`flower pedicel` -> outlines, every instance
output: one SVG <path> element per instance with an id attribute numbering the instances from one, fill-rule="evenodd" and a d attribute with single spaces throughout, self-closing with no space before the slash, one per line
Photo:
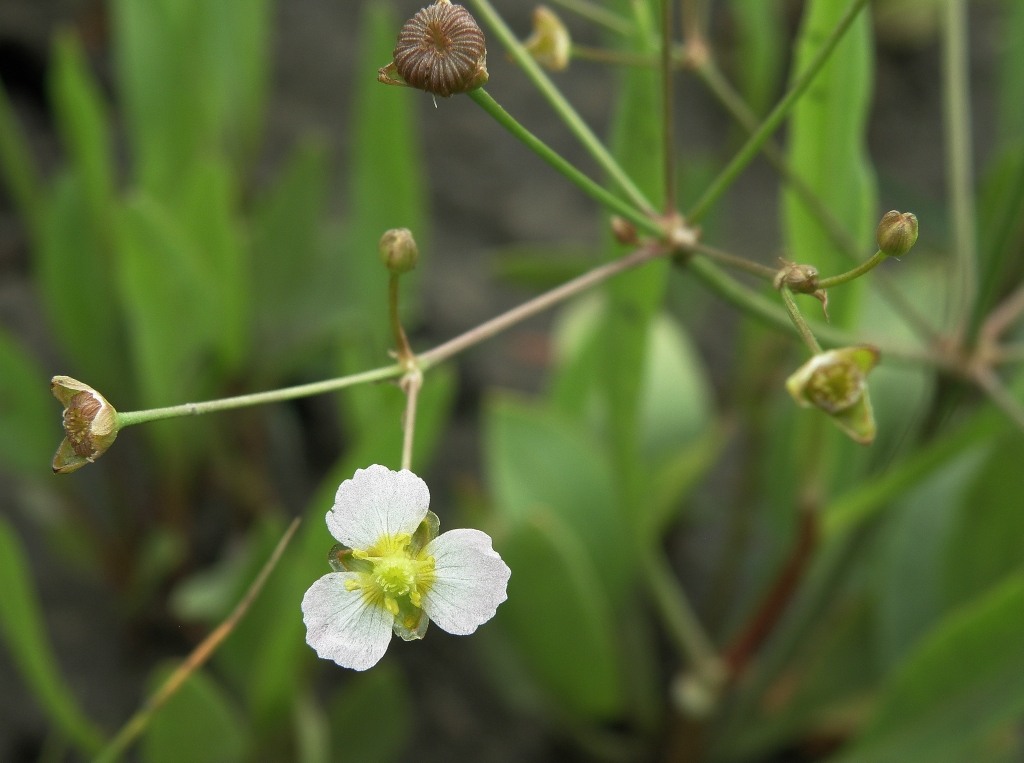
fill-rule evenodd
<path id="1" fill-rule="evenodd" d="M 304 595 L 301 607 L 309 644 L 320 657 L 355 670 L 369 669 L 384 655 L 393 632 L 405 640 L 422 638 L 431 619 L 442 629 L 455 635 L 467 635 L 495 615 L 497 606 L 505 600 L 510 569 L 492 548 L 490 537 L 481 531 L 469 529 L 452 530 L 438 536 L 439 520 L 429 509 L 429 491 L 424 481 L 408 470 L 396 472 L 375 464 L 357 473 L 339 487 L 333 508 L 326 515 L 327 526 L 339 543 L 331 552 L 330 562 L 335 571 L 316 580 Z"/>

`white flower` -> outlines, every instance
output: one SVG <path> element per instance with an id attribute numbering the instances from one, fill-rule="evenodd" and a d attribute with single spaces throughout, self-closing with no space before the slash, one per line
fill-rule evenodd
<path id="1" fill-rule="evenodd" d="M 392 632 L 406 640 L 423 638 L 429 619 L 451 634 L 466 635 L 494 616 L 497 606 L 505 600 L 510 570 L 491 546 L 491 539 L 486 533 L 470 529 L 453 530 L 437 536 L 439 521 L 429 509 L 429 492 L 425 482 L 408 470 L 397 472 L 374 464 L 340 484 L 332 510 L 326 514 L 327 527 L 340 544 L 332 550 L 330 560 L 335 571 L 320 578 L 306 591 L 301 605 L 307 632 L 306 641 L 320 657 L 357 670 L 366 670 L 378 662 L 386 651 Z"/>

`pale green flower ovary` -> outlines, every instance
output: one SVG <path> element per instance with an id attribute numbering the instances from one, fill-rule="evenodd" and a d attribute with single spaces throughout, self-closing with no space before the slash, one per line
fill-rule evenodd
<path id="1" fill-rule="evenodd" d="M 400 611 L 399 600 L 406 597 L 413 606 L 419 609 L 422 605 L 422 597 L 429 590 L 435 579 L 435 559 L 421 551 L 413 552 L 411 548 L 412 536 L 406 532 L 395 536 L 385 535 L 371 548 L 364 550 L 353 549 L 353 558 L 371 562 L 372 569 L 346 581 L 345 585 L 348 590 L 360 589 L 369 603 L 376 604 L 383 600 L 383 606 L 393 615 L 398 616 Z"/>

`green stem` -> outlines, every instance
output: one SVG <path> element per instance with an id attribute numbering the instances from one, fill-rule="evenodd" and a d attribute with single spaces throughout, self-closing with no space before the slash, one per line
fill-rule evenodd
<path id="1" fill-rule="evenodd" d="M 637 209 L 650 214 L 655 212 L 654 206 L 626 173 L 602 143 L 524 47 L 488 0 L 471 0 L 483 20 L 491 28 L 537 89 L 603 170 L 623 191 Z"/>
<path id="2" fill-rule="evenodd" d="M 851 270 L 841 274 L 823 279 L 821 279 L 817 282 L 819 288 L 826 289 L 841 285 L 851 281 L 865 274 L 887 259 L 887 255 L 879 250 L 869 259 Z"/>
<path id="3" fill-rule="evenodd" d="M 182 664 L 169 676 L 159 688 L 129 720 L 95 759 L 95 763 L 107 763 L 119 759 L 128 747 L 144 730 L 154 715 L 181 687 L 188 678 L 205 663 L 222 642 L 227 638 L 256 599 L 298 527 L 300 519 L 296 518 L 291 523 L 243 597 L 229 616 L 196 647 Z"/>
<path id="4" fill-rule="evenodd" d="M 380 381 L 401 376 L 407 370 L 403 364 L 392 365 L 333 379 L 258 393 L 248 394 L 197 403 L 187 403 L 174 406 L 129 412 L 118 412 L 118 424 L 120 428 L 157 420 L 194 415 L 199 415 L 295 399 L 334 391 L 359 384 Z"/>
<path id="5" fill-rule="evenodd" d="M 666 214 L 676 210 L 676 158 L 673 113 L 673 99 L 672 24 L 672 5 L 675 0 L 661 0 L 661 26 L 660 73 L 662 104 L 663 166 L 664 172 L 664 210 Z"/>
<path id="6" fill-rule="evenodd" d="M 692 251 L 703 255 L 725 266 L 740 270 L 770 281 L 778 274 L 778 269 L 702 244 L 698 243 L 692 247 Z"/>
<path id="7" fill-rule="evenodd" d="M 399 312 L 399 287 L 400 275 L 396 273 L 391 273 L 389 280 L 389 315 L 395 346 L 397 358 L 400 363 L 407 364 L 413 357 L 413 353 L 410 347 L 407 337 L 401 324 Z"/>
<path id="8" fill-rule="evenodd" d="M 468 93 L 472 99 L 502 126 L 550 165 L 587 194 L 610 210 L 634 223 L 637 227 L 652 235 L 660 237 L 665 234 L 660 225 L 648 215 L 613 194 L 585 175 L 523 126 L 497 103 L 484 88 L 479 88 Z M 642 208 L 649 210 L 649 205 Z"/>
<path id="9" fill-rule="evenodd" d="M 813 355 L 821 354 L 822 350 L 821 346 L 815 337 L 804 317 L 797 306 L 793 295 L 789 287 L 784 285 L 778 289 L 789 317 L 797 331 Z"/>
<path id="10" fill-rule="evenodd" d="M 703 628 L 687 596 L 667 562 L 660 553 L 653 551 L 644 555 L 644 578 L 671 636 L 682 654 L 693 664 L 695 672 L 709 683 L 709 688 L 717 688 L 725 676 L 724 667 L 713 644 Z"/>
<path id="11" fill-rule="evenodd" d="M 780 148 L 772 140 L 767 140 L 761 148 L 762 154 L 821 227 L 823 231 L 842 254 L 852 261 L 857 261 L 860 256 L 860 247 L 831 211 L 804 180 L 791 169 Z M 757 118 L 737 92 L 725 78 L 709 55 L 701 60 L 695 71 L 711 92 L 742 127 L 750 134 L 757 130 Z M 894 308 L 919 338 L 932 345 L 936 344 L 940 338 L 938 333 L 915 306 L 897 289 L 881 278 L 872 280 L 873 285 Z"/>
<path id="12" fill-rule="evenodd" d="M 958 275 L 957 303 L 953 307 L 953 317 L 960 329 L 966 329 L 977 294 L 977 261 L 973 180 L 971 121 L 967 44 L 968 25 L 965 0 L 949 0 L 945 4 L 946 13 L 943 34 L 943 73 L 944 109 L 949 172 L 949 200 Z"/>
<path id="13" fill-rule="evenodd" d="M 721 197 L 760 150 L 762 146 L 781 124 L 797 101 L 811 84 L 859 13 L 866 4 L 868 0 L 852 0 L 849 9 L 826 40 L 809 66 L 799 75 L 791 88 L 711 185 L 685 217 L 691 224 L 699 221 Z"/>
<path id="14" fill-rule="evenodd" d="M 618 34 L 627 35 L 631 33 L 632 29 L 629 21 L 618 14 L 586 0 L 553 0 L 554 3 Z"/>

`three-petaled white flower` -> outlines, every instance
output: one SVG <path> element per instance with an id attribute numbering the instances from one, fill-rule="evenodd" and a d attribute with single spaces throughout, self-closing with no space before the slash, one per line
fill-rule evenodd
<path id="1" fill-rule="evenodd" d="M 357 670 L 366 670 L 378 662 L 386 651 L 393 632 L 407 641 L 424 637 L 429 619 L 449 633 L 466 636 L 495 615 L 497 606 L 505 600 L 510 570 L 491 546 L 491 538 L 481 531 L 469 529 L 452 530 L 438 535 L 439 519 L 429 510 L 429 491 L 424 481 L 408 470 L 395 472 L 381 465 L 372 465 L 340 484 L 333 508 L 325 515 L 329 531 L 340 543 L 331 550 L 330 563 L 335 572 L 323 576 L 306 591 L 301 605 L 307 632 L 306 641 L 320 657 Z"/>

